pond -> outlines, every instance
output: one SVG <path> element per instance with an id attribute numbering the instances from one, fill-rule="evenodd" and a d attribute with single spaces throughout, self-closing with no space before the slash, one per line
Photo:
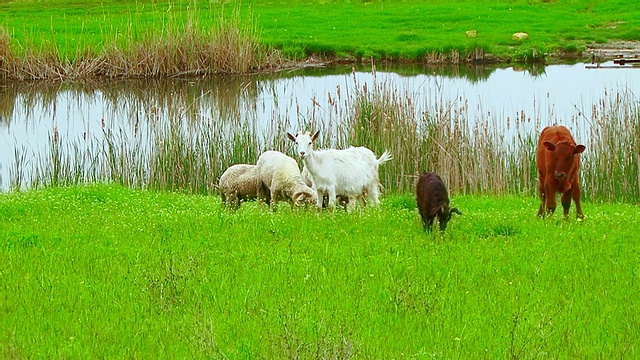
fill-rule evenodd
<path id="1" fill-rule="evenodd" d="M 189 150 L 206 152 L 211 143 L 224 143 L 223 149 L 209 150 L 208 154 L 190 162 L 211 163 L 191 172 L 206 172 L 203 182 L 214 182 L 224 168 L 234 162 L 252 162 L 263 149 L 274 148 L 293 154 L 286 141 L 285 131 L 322 130 L 324 146 L 375 145 L 344 130 L 358 113 L 354 109 L 368 92 L 382 98 L 382 103 L 391 105 L 389 110 L 420 123 L 426 118 L 442 118 L 442 113 L 449 112 L 452 127 L 463 121 L 468 132 L 487 131 L 503 143 L 514 138 L 531 138 L 547 124 L 566 124 L 574 133 L 578 142 L 588 142 L 597 113 L 622 96 L 633 111 L 637 110 L 640 91 L 640 68 L 607 64 L 593 69 L 589 64 L 579 63 L 570 65 L 555 65 L 541 68 L 495 67 L 456 67 L 428 68 L 420 66 L 384 68 L 380 66 L 355 69 L 351 67 L 309 68 L 269 75 L 225 78 L 153 80 L 113 80 L 95 83 L 70 84 L 50 83 L 0 83 L 0 191 L 57 182 L 64 172 L 68 178 L 61 183 L 123 178 L 127 171 L 129 179 L 121 182 L 148 187 L 150 174 L 158 171 L 158 149 L 165 148 L 176 131 Z M 173 172 L 186 171 L 172 159 Z M 419 169 L 405 170 L 402 176 L 410 176 Z M 411 167 L 429 166 L 416 160 Z M 528 180 L 525 185 L 530 192 L 532 186 Z M 188 161 L 182 150 L 181 161 Z"/>

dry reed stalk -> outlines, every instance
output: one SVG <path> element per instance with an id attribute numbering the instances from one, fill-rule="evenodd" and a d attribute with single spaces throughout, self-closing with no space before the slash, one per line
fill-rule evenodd
<path id="1" fill-rule="evenodd" d="M 367 146 L 378 154 L 390 149 L 395 159 L 380 169 L 382 183 L 390 190 L 404 193 L 413 191 L 416 176 L 423 171 L 436 171 L 442 174 L 455 192 L 475 192 L 503 193 L 514 189 L 508 176 L 510 169 L 519 166 L 523 161 L 528 165 L 532 161 L 520 151 L 512 155 L 506 152 L 506 144 L 502 141 L 503 125 L 478 118 L 470 118 L 468 103 L 461 101 L 440 101 L 426 110 L 422 116 L 417 117 L 415 103 L 419 95 L 400 91 L 389 81 L 378 82 L 373 66 L 373 84 L 360 84 L 354 74 L 354 88 L 343 91 L 338 87 L 335 94 L 329 94 L 327 105 L 323 106 L 315 101 L 310 115 L 297 125 L 298 129 L 323 129 L 320 147 Z M 522 184 L 531 185 L 526 181 L 519 181 L 517 188 L 522 192 Z M 529 155 L 534 153 L 527 148 Z"/>
<path id="2" fill-rule="evenodd" d="M 634 94 L 625 89 L 602 99 L 591 110 L 589 138 L 587 145 L 587 150 L 582 157 L 583 184 L 588 193 L 593 193 L 592 197 L 600 200 L 632 202 L 640 200 L 640 104 Z"/>
<path id="3" fill-rule="evenodd" d="M 430 52 L 426 53 L 423 57 L 423 62 L 427 64 L 452 64 L 456 65 L 460 64 L 464 62 L 470 63 L 473 59 L 473 53 L 463 54 L 461 55 L 459 51 L 455 50 L 451 50 L 449 53 L 439 52 Z"/>
<path id="4" fill-rule="evenodd" d="M 264 48 L 260 43 L 256 23 L 246 24 L 241 21 L 238 8 L 229 18 L 221 16 L 215 27 L 204 31 L 194 12 L 188 14 L 185 24 L 180 24 L 174 19 L 170 18 L 169 23 L 165 29 L 136 34 L 131 23 L 123 35 L 114 38 L 99 51 L 79 47 L 71 60 L 60 55 L 55 45 L 35 51 L 31 46 L 25 49 L 24 55 L 17 57 L 12 54 L 9 34 L 4 28 L 0 28 L 0 78 L 23 80 L 74 80 L 94 77 L 123 78 L 193 76 L 204 76 L 216 74 L 245 74 L 277 68 L 285 65 L 283 57 L 276 51 Z"/>
<path id="5" fill-rule="evenodd" d="M 533 118 L 521 111 L 515 116 L 494 116 L 479 109 L 470 109 L 464 98 L 446 99 L 420 99 L 422 95 L 400 90 L 389 80 L 379 81 L 373 67 L 373 83 L 363 83 L 354 77 L 354 86 L 346 89 L 339 86 L 327 96 L 327 101 L 315 99 L 310 109 L 297 109 L 298 118 L 282 115 L 275 110 L 265 128 L 258 126 L 251 114 L 255 109 L 244 107 L 238 99 L 242 96 L 254 97 L 258 90 L 241 80 L 224 84 L 225 92 L 212 91 L 203 95 L 197 90 L 165 91 L 154 81 L 124 97 L 120 91 L 103 90 L 103 96 L 113 102 L 111 111 L 132 111 L 118 116 L 132 120 L 121 130 L 105 126 L 104 139 L 60 143 L 60 139 L 51 142 L 51 152 L 41 162 L 33 182 L 47 184 L 94 180 L 116 181 L 131 186 L 206 193 L 211 192 L 220 174 L 233 163 L 253 163 L 263 150 L 272 149 L 291 154 L 291 146 L 284 134 L 292 130 L 322 130 L 319 147 L 367 146 L 377 154 L 390 149 L 395 159 L 380 168 L 381 180 L 388 192 L 413 193 L 415 176 L 422 171 L 437 171 L 445 179 L 452 193 L 523 194 L 534 196 L 537 186 L 535 155 L 538 136 L 544 126 L 557 120 L 553 110 Z M 587 113 L 580 112 L 570 125 L 577 141 L 588 146 L 582 158 L 583 195 L 590 200 L 638 201 L 640 196 L 640 105 L 632 92 L 624 90 L 606 96 Z M 55 91 L 23 96 L 26 107 L 55 102 Z M 202 113 L 202 102 L 222 103 L 231 110 L 212 107 L 209 114 Z M 174 88 L 180 84 L 172 83 L 166 86 Z"/>
<path id="6" fill-rule="evenodd" d="M 11 68 L 11 64 L 15 61 L 14 58 L 11 47 L 11 41 L 10 36 L 8 32 L 4 27 L 0 26 L 0 79 L 5 79 L 9 77 Z"/>

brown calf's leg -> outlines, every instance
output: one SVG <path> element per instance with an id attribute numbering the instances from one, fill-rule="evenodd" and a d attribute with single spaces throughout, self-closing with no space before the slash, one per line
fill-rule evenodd
<path id="1" fill-rule="evenodd" d="M 566 191 L 568 192 L 563 193 L 561 197 L 561 203 L 563 207 L 563 214 L 565 219 L 568 219 L 569 211 L 570 209 L 572 192 L 570 191 Z"/>
<path id="2" fill-rule="evenodd" d="M 538 217 L 540 217 L 544 218 L 545 213 L 544 208 L 545 210 L 545 191 L 543 183 L 539 181 L 539 187 L 541 202 L 538 213 Z M 539 176 L 540 180 L 542 178 L 540 174 Z"/>
<path id="3" fill-rule="evenodd" d="M 545 214 L 544 207 L 545 209 L 545 195 L 543 192 L 541 195 L 541 202 L 538 213 L 538 217 L 540 217 L 544 218 Z"/>
<path id="4" fill-rule="evenodd" d="M 580 197 L 581 199 L 581 194 L 580 185 L 577 181 L 572 190 L 572 197 L 576 205 L 577 217 L 579 219 L 584 219 L 584 215 L 581 208 Z"/>
<path id="5" fill-rule="evenodd" d="M 556 193 L 555 188 L 550 183 L 547 187 L 546 185 L 545 194 L 545 199 L 546 211 L 547 215 L 552 215 L 554 212 L 557 206 Z"/>

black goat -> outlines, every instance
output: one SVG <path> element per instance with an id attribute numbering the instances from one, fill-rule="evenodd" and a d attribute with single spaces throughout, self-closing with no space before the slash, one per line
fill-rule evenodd
<path id="1" fill-rule="evenodd" d="M 421 174 L 417 184 L 416 194 L 417 204 L 422 220 L 424 229 L 431 232 L 435 217 L 438 217 L 439 221 L 440 230 L 444 231 L 453 213 L 462 214 L 457 208 L 449 208 L 449 200 L 447 188 L 439 175 L 433 172 L 425 172 Z"/>

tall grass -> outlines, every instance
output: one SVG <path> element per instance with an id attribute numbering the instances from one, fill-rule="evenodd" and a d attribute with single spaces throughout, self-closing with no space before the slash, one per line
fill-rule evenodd
<path id="1" fill-rule="evenodd" d="M 0 26 L 0 78 L 7 78 L 9 72 L 10 64 L 14 61 L 12 52 L 11 51 L 11 41 L 10 36 L 8 32 L 4 27 Z"/>
<path id="2" fill-rule="evenodd" d="M 333 98 L 329 95 L 328 104 L 314 103 L 317 108 L 311 111 L 310 119 L 301 121 L 298 126 L 316 127 L 324 123 L 315 116 L 329 118 L 327 127 L 336 129 L 328 146 L 366 145 L 379 154 L 388 149 L 394 154 L 394 160 L 380 168 L 382 183 L 392 192 L 413 192 L 416 174 L 423 171 L 435 171 L 441 174 L 453 192 L 468 194 L 536 194 L 538 181 L 535 157 L 538 135 L 546 125 L 562 124 L 572 129 L 577 140 L 586 143 L 588 150 L 582 156 L 582 178 L 584 196 L 590 200 L 636 202 L 640 200 L 640 137 L 640 100 L 630 90 L 622 88 L 613 93 L 606 92 L 588 116 L 581 111 L 570 119 L 558 119 L 552 109 L 534 109 L 535 114 L 517 113 L 514 117 L 497 115 L 489 109 L 471 109 L 462 96 L 455 99 L 433 98 L 426 94 L 411 93 L 386 80 L 378 81 L 373 66 L 374 79 L 372 84 L 358 83 L 343 96 L 339 88 Z M 419 101 L 426 102 L 420 105 L 424 113 L 417 112 Z M 347 126 L 330 124 L 336 121 Z M 548 112 L 541 117 L 540 111 Z"/>
<path id="3" fill-rule="evenodd" d="M 218 17 L 211 27 L 206 28 L 199 20 L 200 13 L 195 9 L 187 10 L 187 15 L 168 13 L 165 26 L 160 29 L 142 28 L 133 19 L 121 30 L 99 47 L 78 47 L 73 54 L 65 54 L 54 44 L 45 44 L 40 47 L 29 46 L 19 51 L 13 48 L 8 32 L 0 26 L 0 78 L 19 80 L 74 80 L 92 78 L 129 78 L 152 77 L 199 76 L 217 74 L 246 74 L 281 67 L 286 61 L 276 51 L 260 44 L 259 30 L 253 19 L 243 20 L 238 6 L 229 14 L 219 11 Z"/>
<path id="4" fill-rule="evenodd" d="M 520 168 L 529 169 L 531 149 L 526 145 L 532 135 L 526 132 L 519 137 L 510 141 L 504 140 L 502 136 L 510 125 L 474 114 L 468 103 L 461 98 L 453 99 L 431 99 L 424 113 L 418 115 L 415 103 L 422 100 L 419 94 L 399 91 L 395 84 L 383 81 L 378 84 L 374 69 L 374 81 L 372 86 L 358 84 L 350 100 L 348 122 L 346 137 L 349 144 L 367 144 L 379 154 L 386 149 L 394 153 L 394 160 L 389 166 L 385 165 L 381 170 L 383 182 L 392 189 L 401 192 L 413 191 L 416 175 L 423 171 L 436 171 L 444 175 L 448 184 L 455 192 L 500 194 L 527 191 L 531 186 L 528 171 L 521 173 Z"/>
<path id="5" fill-rule="evenodd" d="M 556 121 L 571 128 L 577 140 L 588 147 L 582 158 L 583 196 L 590 200 L 637 202 L 640 198 L 640 175 L 638 163 L 640 122 L 640 105 L 634 94 L 624 89 L 608 92 L 589 113 L 581 111 L 565 122 L 557 119 L 553 109 L 534 108 L 534 114 L 502 115 L 482 108 L 472 109 L 463 97 L 451 99 L 406 90 L 386 78 L 378 79 L 374 66 L 372 83 L 360 82 L 355 72 L 353 87 L 346 89 L 339 86 L 323 100 L 316 99 L 309 109 L 298 108 L 296 116 L 282 116 L 276 109 L 267 124 L 256 124 L 255 109 L 255 87 L 241 81 L 228 87 L 235 94 L 199 93 L 195 90 L 155 93 L 152 85 L 134 94 L 123 104 L 118 91 L 104 95 L 113 101 L 113 107 L 124 107 L 130 112 L 122 116 L 132 123 L 115 125 L 106 118 L 100 133 L 77 139 L 62 138 L 62 134 L 52 135 L 49 153 L 38 155 L 36 175 L 13 172 L 16 185 L 36 186 L 101 181 L 114 182 L 128 186 L 205 193 L 213 192 L 219 176 L 230 165 L 236 163 L 254 163 L 261 152 L 273 149 L 294 155 L 285 132 L 302 130 L 321 131 L 318 147 L 367 146 L 379 155 L 386 150 L 391 151 L 395 159 L 380 168 L 381 182 L 388 193 L 413 193 L 416 176 L 423 171 L 435 171 L 441 174 L 454 194 L 536 194 L 538 184 L 535 163 L 535 153 L 538 135 L 543 127 Z M 214 102 L 224 104 L 207 110 L 200 105 L 215 96 Z M 248 95 L 248 101 L 237 100 Z M 277 97 L 273 105 L 277 109 Z"/>
<path id="6" fill-rule="evenodd" d="M 206 193 L 212 193 L 219 176 L 229 164 L 255 162 L 260 147 L 254 124 L 238 119 L 233 111 L 224 118 L 216 117 L 222 114 L 201 114 L 194 110 L 197 106 L 171 106 L 161 109 L 150 105 L 151 111 L 140 121 L 136 120 L 131 124 L 116 126 L 102 118 L 101 134 L 74 139 L 65 139 L 55 127 L 49 141 L 49 151 L 36 156 L 37 162 L 34 175 L 30 176 L 24 174 L 25 168 L 17 167 L 12 173 L 14 188 L 21 188 L 20 180 L 30 178 L 30 187 L 73 185 L 90 182 L 107 181 L 130 187 Z M 157 116 L 165 116 L 167 121 L 158 121 Z M 167 111 L 166 115 L 158 115 L 159 111 Z M 17 151 L 17 155 L 25 156 Z"/>
<path id="7" fill-rule="evenodd" d="M 585 155 L 582 166 L 585 173 L 584 180 L 585 187 L 596 194 L 598 199 L 607 200 L 619 200 L 636 203 L 640 201 L 640 100 L 637 95 L 629 91 L 622 91 L 613 93 L 602 99 L 591 110 L 589 121 L 591 123 L 588 146 L 591 150 Z"/>

